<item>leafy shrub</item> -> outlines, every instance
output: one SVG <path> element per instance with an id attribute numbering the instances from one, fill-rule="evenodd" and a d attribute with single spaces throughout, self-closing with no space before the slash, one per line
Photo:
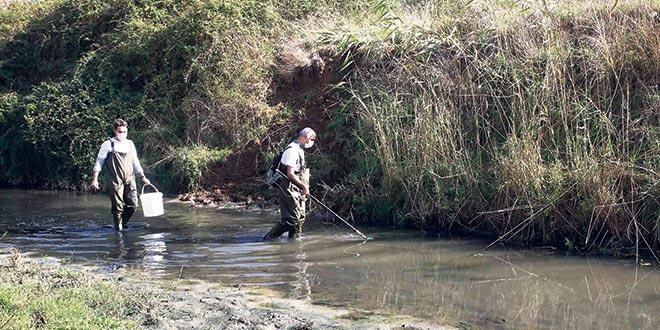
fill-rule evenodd
<path id="1" fill-rule="evenodd" d="M 190 191 L 199 189 L 204 174 L 210 167 L 221 163 L 231 154 L 231 150 L 227 149 L 213 149 L 203 146 L 190 146 L 179 149 L 175 151 L 175 157 L 173 161 L 173 174 L 181 181 L 181 185 Z"/>

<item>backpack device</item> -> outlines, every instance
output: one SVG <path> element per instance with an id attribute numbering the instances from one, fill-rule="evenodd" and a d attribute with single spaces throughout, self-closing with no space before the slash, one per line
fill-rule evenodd
<path id="1" fill-rule="evenodd" d="M 274 157 L 272 162 L 266 173 L 266 182 L 271 186 L 275 187 L 279 185 L 279 180 L 283 178 L 282 174 L 281 163 L 281 159 L 284 152 L 292 146 L 288 146 L 287 148 Z"/>

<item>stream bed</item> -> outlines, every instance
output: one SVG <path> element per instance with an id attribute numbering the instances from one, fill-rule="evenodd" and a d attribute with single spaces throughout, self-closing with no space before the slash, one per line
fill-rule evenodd
<path id="1" fill-rule="evenodd" d="M 96 266 L 109 271 L 122 267 L 144 269 L 163 279 L 196 279 L 232 285 L 264 286 L 280 292 L 287 297 L 324 305 L 358 309 L 376 313 L 405 314 L 436 322 L 456 323 L 460 321 L 487 329 L 656 329 L 660 323 L 660 272 L 656 266 L 637 267 L 633 260 L 571 256 L 548 249 L 523 250 L 494 248 L 483 250 L 488 242 L 461 239 L 425 238 L 421 233 L 368 228 L 358 228 L 374 240 L 364 241 L 345 225 L 310 221 L 300 240 L 281 239 L 265 242 L 260 239 L 278 219 L 278 213 L 271 211 L 246 210 L 242 208 L 196 207 L 166 198 L 165 215 L 146 219 L 139 208 L 125 233 L 117 233 L 112 229 L 107 196 L 64 192 L 9 190 L 0 190 L 0 253 L 8 253 L 12 247 L 33 257 L 55 257 L 69 262 Z"/>

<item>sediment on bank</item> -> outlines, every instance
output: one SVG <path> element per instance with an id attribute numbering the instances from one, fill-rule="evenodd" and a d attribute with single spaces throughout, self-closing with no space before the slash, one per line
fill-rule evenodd
<path id="1" fill-rule="evenodd" d="M 160 329 L 286 329 L 294 330 L 337 329 L 393 330 L 402 328 L 423 330 L 438 329 L 456 329 L 449 326 L 437 325 L 403 316 L 381 315 L 377 313 L 346 310 L 312 305 L 304 301 L 284 299 L 267 290 L 240 286 L 230 287 L 193 280 L 181 280 L 169 281 L 152 278 L 145 271 L 120 267 L 112 270 L 107 270 L 88 265 L 64 264 L 60 260 L 25 256 L 16 250 L 0 251 L 0 328 L 5 329 Z"/>

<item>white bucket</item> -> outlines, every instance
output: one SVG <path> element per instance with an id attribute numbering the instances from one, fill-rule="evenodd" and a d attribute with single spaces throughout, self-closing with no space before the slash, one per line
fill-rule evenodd
<path id="1" fill-rule="evenodd" d="M 150 193 L 144 193 L 144 189 L 147 185 L 142 186 L 142 192 L 140 198 L 142 205 L 143 213 L 145 217 L 153 217 L 165 214 L 164 213 L 163 202 L 162 198 L 163 194 L 157 190 L 158 189 L 154 186 L 150 184 L 148 185 L 152 187 L 157 191 Z"/>

